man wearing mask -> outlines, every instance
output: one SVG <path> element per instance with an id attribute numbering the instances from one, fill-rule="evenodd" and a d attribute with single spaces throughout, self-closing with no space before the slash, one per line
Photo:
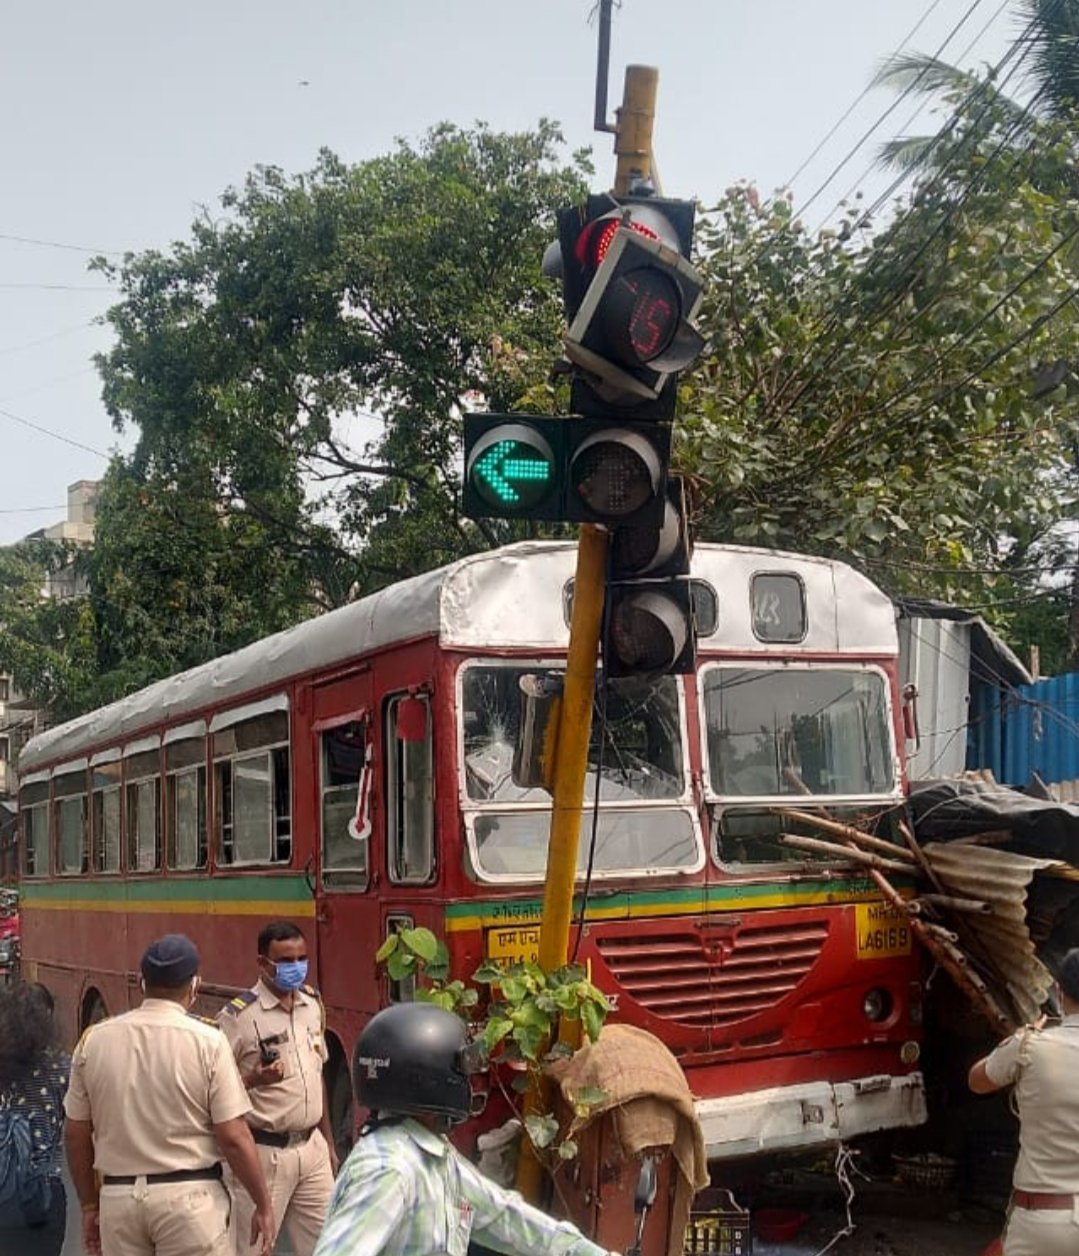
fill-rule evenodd
<path id="1" fill-rule="evenodd" d="M 287 1230 L 296 1256 L 310 1256 L 327 1211 L 337 1166 L 323 1076 L 327 1052 L 324 1034 L 324 1011 L 317 991 L 306 984 L 308 965 L 306 939 L 293 922 L 276 921 L 264 926 L 258 937 L 258 980 L 254 987 L 227 1003 L 217 1019 L 229 1042 L 253 1108 L 248 1119 L 270 1193 L 278 1230 Z M 233 1200 L 236 1256 L 253 1256 L 247 1243 L 248 1221 L 255 1204 L 234 1175 L 225 1175 Z"/>
<path id="2" fill-rule="evenodd" d="M 82 1207 L 83 1250 L 95 1256 L 228 1256 L 233 1244 L 229 1232 L 230 1200 L 222 1184 L 222 1157 L 254 1201 L 245 1216 L 247 1251 L 268 1256 L 274 1235 L 270 1200 L 246 1117 L 250 1104 L 224 1036 L 213 1024 L 188 1014 L 199 988 L 197 949 L 187 936 L 176 934 L 159 938 L 145 951 L 140 964 L 145 998 L 140 1007 L 89 1027 L 75 1049 L 65 1103 L 67 1164 Z"/>

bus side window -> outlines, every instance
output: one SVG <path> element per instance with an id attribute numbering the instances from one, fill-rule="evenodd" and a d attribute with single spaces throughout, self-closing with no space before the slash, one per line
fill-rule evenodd
<path id="1" fill-rule="evenodd" d="M 368 880 L 369 834 L 357 837 L 349 828 L 362 833 L 363 822 L 370 820 L 370 767 L 367 759 L 371 727 L 369 721 L 356 721 L 326 730 L 321 734 L 321 851 L 323 884 L 334 887 L 365 888 Z M 357 816 L 361 782 L 364 772 L 364 816 Z"/>
<path id="2" fill-rule="evenodd" d="M 118 873 L 120 868 L 121 833 L 120 764 L 116 761 L 93 766 L 92 814 L 94 841 L 94 870 L 100 873 Z"/>
<path id="3" fill-rule="evenodd" d="M 49 854 L 49 780 L 41 780 L 21 785 L 19 793 L 19 810 L 22 822 L 23 852 L 23 874 L 29 877 L 45 877 L 50 873 Z"/>
<path id="4" fill-rule="evenodd" d="M 55 812 L 57 833 L 58 871 L 61 875 L 79 875 L 89 870 L 89 863 L 86 784 L 86 771 L 84 766 L 81 770 L 64 772 L 58 771 L 54 780 Z"/>
<path id="5" fill-rule="evenodd" d="M 435 868 L 434 832 L 434 784 L 432 724 L 429 697 L 402 695 L 389 699 L 386 710 L 386 803 L 389 877 L 395 883 L 424 883 L 432 878 Z M 420 728 L 417 712 L 424 717 Z"/>
<path id="6" fill-rule="evenodd" d="M 168 867 L 179 870 L 205 869 L 207 863 L 206 788 L 205 741 L 200 737 L 176 741 L 166 746 L 166 791 L 168 822 Z"/>
<path id="7" fill-rule="evenodd" d="M 239 721 L 212 733 L 215 780 L 215 833 L 218 861 L 224 865 L 289 863 L 292 854 L 289 719 L 288 710 L 277 710 Z"/>
<path id="8" fill-rule="evenodd" d="M 159 750 L 156 748 L 124 757 L 124 777 L 126 793 L 127 868 L 133 872 L 151 872 L 161 868 L 161 791 Z"/>

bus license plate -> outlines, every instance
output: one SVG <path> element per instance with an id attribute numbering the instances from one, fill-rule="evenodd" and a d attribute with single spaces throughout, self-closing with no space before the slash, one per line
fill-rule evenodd
<path id="1" fill-rule="evenodd" d="M 498 927 L 487 929 L 487 958 L 506 962 L 521 961 L 529 961 L 534 962 L 538 961 L 539 926 L 528 926 Z"/>
<path id="2" fill-rule="evenodd" d="M 861 959 L 874 959 L 910 955 L 912 948 L 912 934 L 908 918 L 905 914 L 890 904 L 884 903 L 856 904 L 856 958 Z"/>

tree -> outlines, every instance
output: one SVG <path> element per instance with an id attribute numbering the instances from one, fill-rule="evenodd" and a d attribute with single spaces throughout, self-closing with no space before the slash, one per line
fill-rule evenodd
<path id="1" fill-rule="evenodd" d="M 1062 360 L 1075 340 L 1077 280 L 1066 244 L 1075 231 L 1076 209 L 1031 185 L 993 177 L 972 188 L 960 207 L 943 189 L 936 198 L 916 194 L 885 229 L 870 235 L 853 208 L 840 231 L 812 236 L 792 218 L 787 198 L 762 201 L 751 187 L 730 190 L 699 232 L 708 290 L 705 320 L 714 351 L 688 382 L 682 408 L 680 457 L 696 488 L 701 536 L 850 557 L 892 591 L 916 591 L 980 605 L 1014 600 L 1018 581 L 1024 598 L 1053 559 L 1042 552 L 1055 524 L 1073 508 L 1072 450 L 1079 433 L 1074 404 L 1063 382 L 1038 396 L 1036 367 Z"/>
<path id="2" fill-rule="evenodd" d="M 1026 0 L 1021 7 L 1021 31 L 997 68 L 978 75 L 934 57 L 915 53 L 900 53 L 889 59 L 876 74 L 874 82 L 935 100 L 946 108 L 951 118 L 935 136 L 901 137 L 882 145 L 881 155 L 886 164 L 940 175 L 947 162 L 948 139 L 963 135 L 972 149 L 987 144 L 1006 151 L 1030 146 L 1038 133 L 1037 123 L 1056 120 L 1072 126 L 1079 101 L 1079 0 Z M 1013 80 L 1030 88 L 1028 103 L 1022 105 L 1007 89 Z"/>
<path id="3" fill-rule="evenodd" d="M 585 155 L 560 164 L 558 127 L 544 121 L 530 134 L 438 126 L 415 148 L 401 141 L 391 154 L 351 167 L 324 151 L 312 173 L 294 178 L 264 167 L 223 197 L 220 218 L 205 211 L 173 249 L 94 262 L 123 293 L 107 316 L 117 339 L 99 359 L 106 405 L 118 430 L 134 426 L 138 439 L 130 457 L 113 460 L 99 499 L 96 547 L 82 558 L 89 596 L 53 606 L 22 589 L 0 586 L 1 658 L 35 699 L 62 716 L 112 699 L 165 674 L 189 667 L 400 578 L 520 533 L 519 525 L 476 526 L 458 516 L 460 411 L 478 399 L 495 408 L 554 406 L 547 374 L 557 353 L 561 314 L 560 294 L 539 272 L 558 206 L 584 196 Z M 376 416 L 381 432 L 359 449 L 347 436 L 355 415 Z"/>
<path id="4" fill-rule="evenodd" d="M 511 135 L 440 125 L 415 149 L 401 141 L 391 155 L 349 167 L 325 151 L 311 174 L 290 180 L 278 169 L 261 168 L 223 199 L 225 218 L 202 217 L 169 255 L 151 252 L 100 266 L 124 295 L 108 314 L 118 341 L 100 360 L 107 406 L 118 428 L 133 424 L 139 431 L 130 474 L 163 485 L 190 478 L 212 493 L 223 516 L 255 520 L 271 543 L 296 552 L 326 605 L 497 541 L 505 532 L 464 522 L 457 512 L 460 413 L 473 395 L 507 409 L 527 393 L 541 392 L 557 345 L 561 313 L 557 291 L 540 275 L 540 258 L 554 231 L 554 209 L 583 195 L 584 158 L 557 165 L 558 128 L 544 121 L 534 133 Z M 355 414 L 375 417 L 382 433 L 358 451 L 349 446 L 346 427 Z"/>

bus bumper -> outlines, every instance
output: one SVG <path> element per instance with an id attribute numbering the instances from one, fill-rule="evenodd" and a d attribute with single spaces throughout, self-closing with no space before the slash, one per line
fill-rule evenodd
<path id="1" fill-rule="evenodd" d="M 902 1076 L 879 1075 L 837 1083 L 818 1082 L 781 1087 L 698 1101 L 696 1106 L 709 1160 L 729 1159 L 775 1151 L 809 1149 L 885 1129 L 920 1125 L 927 1117 L 924 1082 L 920 1071 Z"/>

